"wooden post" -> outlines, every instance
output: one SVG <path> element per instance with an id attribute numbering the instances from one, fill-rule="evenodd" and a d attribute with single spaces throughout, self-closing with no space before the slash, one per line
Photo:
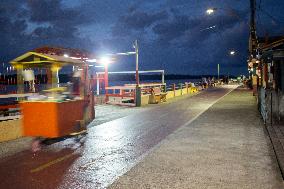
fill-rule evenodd
<path id="1" fill-rule="evenodd" d="M 94 94 L 93 87 L 90 92 L 91 97 L 90 101 L 91 100 L 90 104 L 91 103 L 90 105 L 91 107 L 91 120 L 95 119 L 95 108 L 94 110 L 95 103 L 94 98 Z"/>
<path id="2" fill-rule="evenodd" d="M 46 72 L 46 84 L 51 85 L 52 85 L 52 76 L 51 67 L 49 70 L 47 67 Z"/>
<path id="3" fill-rule="evenodd" d="M 189 89 L 188 86 L 189 86 L 187 82 L 186 84 L 187 94 L 189 93 Z"/>
<path id="4" fill-rule="evenodd" d="M 24 65 L 20 64 L 15 66 L 17 70 L 17 93 L 19 94 L 24 93 L 24 85 L 22 71 L 23 73 L 23 66 Z"/>
<path id="5" fill-rule="evenodd" d="M 175 98 L 176 94 L 175 96 L 175 91 L 176 85 L 174 84 L 172 84 L 174 95 Z"/>
<path id="6" fill-rule="evenodd" d="M 81 89 L 82 95 L 84 99 L 88 99 L 87 98 L 89 91 L 90 82 L 88 74 L 89 73 L 88 66 L 89 65 L 84 65 L 86 64 L 82 65 L 83 68 L 81 78 Z"/>

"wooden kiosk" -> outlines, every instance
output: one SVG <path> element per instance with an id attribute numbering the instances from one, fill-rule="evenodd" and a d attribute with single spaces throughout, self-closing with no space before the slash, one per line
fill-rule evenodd
<path id="1" fill-rule="evenodd" d="M 94 119 L 94 97 L 91 87 L 92 82 L 88 75 L 88 65 L 81 56 L 81 58 L 68 56 L 61 53 L 54 54 L 50 53 L 28 52 L 10 62 L 17 70 L 17 79 L 18 93 L 24 93 L 23 82 L 23 75 L 22 77 L 23 70 L 36 68 L 45 69 L 48 79 L 49 89 L 43 91 L 51 93 L 51 97 L 41 100 L 21 100 L 20 103 L 21 111 L 23 116 L 22 123 L 24 136 L 28 136 L 48 138 L 55 138 L 70 135 L 73 133 L 77 133 L 85 130 L 87 123 Z M 79 80 L 79 92 L 75 95 L 72 94 L 74 98 L 65 100 L 53 98 L 53 94 L 56 95 L 59 91 L 64 91 L 64 87 L 59 87 L 59 80 L 58 71 L 65 66 L 73 66 L 82 73 Z"/>

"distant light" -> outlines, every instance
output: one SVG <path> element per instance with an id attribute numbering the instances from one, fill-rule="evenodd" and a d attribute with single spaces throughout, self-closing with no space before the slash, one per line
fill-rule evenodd
<path id="1" fill-rule="evenodd" d="M 82 68 L 78 68 L 78 71 L 82 71 L 83 69 Z"/>
<path id="2" fill-rule="evenodd" d="M 68 58 L 70 56 L 68 54 L 64 54 L 64 57 Z"/>
<path id="3" fill-rule="evenodd" d="M 85 61 L 89 62 L 94 63 L 98 60 L 94 59 L 89 59 Z"/>
<path id="4" fill-rule="evenodd" d="M 230 51 L 230 55 L 235 55 L 236 52 L 234 51 Z"/>
<path id="5" fill-rule="evenodd" d="M 75 59 L 78 60 L 82 58 L 78 57 L 69 57 L 72 59 Z M 68 55 L 67 56 L 68 58 Z"/>
<path id="6" fill-rule="evenodd" d="M 132 55 L 137 53 L 135 52 L 128 52 L 124 53 L 116 53 L 116 55 Z"/>
<path id="7" fill-rule="evenodd" d="M 100 63 L 104 64 L 105 65 L 109 64 L 110 62 L 111 64 L 111 60 L 107 57 L 102 57 L 99 62 Z"/>
<path id="8" fill-rule="evenodd" d="M 128 55 L 136 54 L 136 52 L 127 52 Z"/>
<path id="9" fill-rule="evenodd" d="M 97 68 L 103 68 L 105 66 L 94 66 Z"/>
<path id="10" fill-rule="evenodd" d="M 115 53 L 118 55 L 127 55 L 127 53 Z"/>
<path id="11" fill-rule="evenodd" d="M 107 56 L 113 56 L 122 55 L 126 56 L 136 54 L 136 52 L 122 52 L 120 53 L 106 54 L 104 55 Z"/>
<path id="12" fill-rule="evenodd" d="M 213 14 L 215 10 L 212 8 L 210 8 L 206 10 L 206 13 L 209 15 Z"/>
<path id="13" fill-rule="evenodd" d="M 87 66 L 92 67 L 95 65 L 90 64 Z"/>

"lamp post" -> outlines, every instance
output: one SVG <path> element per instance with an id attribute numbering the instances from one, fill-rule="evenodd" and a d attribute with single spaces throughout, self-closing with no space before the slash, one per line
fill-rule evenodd
<path id="1" fill-rule="evenodd" d="M 108 89 L 107 91 L 108 83 L 108 64 L 110 63 L 110 59 L 108 57 L 104 57 L 100 59 L 99 62 L 104 65 L 104 76 L 105 92 L 105 100 L 107 103 L 108 99 Z"/>
<path id="2" fill-rule="evenodd" d="M 231 50 L 229 53 L 230 56 L 235 56 L 236 55 L 236 51 L 235 50 Z M 228 80 L 229 78 L 229 70 L 228 72 Z"/>
<path id="3" fill-rule="evenodd" d="M 140 82 L 139 81 L 139 53 L 138 40 L 135 40 L 134 44 L 133 45 L 134 50 L 135 48 L 135 52 L 125 52 L 119 53 L 109 54 L 106 55 L 110 56 L 127 56 L 136 54 L 135 55 L 135 60 L 136 58 L 135 62 L 136 66 L 135 67 L 135 73 L 136 85 L 138 86 Z"/>
<path id="4" fill-rule="evenodd" d="M 206 14 L 208 15 L 212 15 L 216 13 L 214 12 L 219 12 L 219 10 L 227 13 L 229 15 L 227 16 L 234 17 L 238 20 L 241 20 L 241 18 L 234 10 L 234 9 L 227 8 L 217 7 L 219 8 L 213 7 L 215 8 L 209 8 L 206 10 Z M 213 29 L 211 28 L 209 27 L 209 29 Z M 216 27 L 216 25 L 213 26 Z"/>
<path id="5" fill-rule="evenodd" d="M 208 8 L 206 11 L 207 14 L 210 15 L 214 13 L 217 9 L 218 8 Z"/>
<path id="6" fill-rule="evenodd" d="M 219 78 L 220 74 L 220 65 L 219 62 L 217 66 L 218 74 L 218 83 L 220 78 L 220 76 Z"/>
<path id="7" fill-rule="evenodd" d="M 139 86 L 139 70 L 138 72 L 139 68 L 139 58 L 138 60 L 139 56 L 139 53 L 138 42 L 139 41 L 135 40 L 134 49 L 135 47 L 136 62 L 136 77 L 135 75 L 136 81 L 136 85 Z"/>
<path id="8" fill-rule="evenodd" d="M 225 11 L 230 11 L 229 9 L 219 8 L 213 7 L 215 8 L 209 8 L 206 10 L 206 14 L 209 15 L 211 15 L 217 11 L 215 10 L 220 10 L 218 9 Z M 230 50 L 229 53 L 230 56 L 234 56 L 236 53 L 236 51 L 234 50 Z M 217 64 L 218 75 L 218 79 L 219 81 L 220 68 L 220 64 Z M 209 27 L 203 30 L 205 30 L 212 29 L 216 27 L 216 25 Z M 237 15 L 233 15 L 236 16 L 239 20 L 239 16 Z"/>
<path id="9" fill-rule="evenodd" d="M 234 56 L 236 52 L 233 50 L 232 50 L 228 53 L 232 56 Z"/>

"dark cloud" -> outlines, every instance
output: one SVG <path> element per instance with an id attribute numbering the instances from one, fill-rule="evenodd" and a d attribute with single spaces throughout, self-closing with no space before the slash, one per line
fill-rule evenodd
<path id="1" fill-rule="evenodd" d="M 47 27 L 39 27 L 34 30 L 32 34 L 33 36 L 41 39 L 44 40 L 52 38 L 63 38 L 68 39 L 75 38 L 75 35 L 77 31 L 77 29 L 73 27 L 63 27 L 53 26 L 49 26 Z"/>
<path id="2" fill-rule="evenodd" d="M 7 61 L 10 57 L 14 56 L 15 52 L 18 52 L 23 46 L 22 40 L 26 40 L 27 38 L 25 34 L 26 28 L 27 30 L 27 25 L 26 20 L 22 17 L 17 17 L 20 15 L 25 15 L 26 13 L 24 8 L 20 9 L 17 7 L 22 7 L 22 3 L 20 0 L 16 0 L 12 2 L 14 3 L 4 1 L 0 2 L 0 34 L 1 32 L 0 39 L 1 43 L 0 44 L 1 53 L 0 55 L 3 59 Z"/>
<path id="3" fill-rule="evenodd" d="M 93 17 L 90 16 L 92 15 L 87 15 L 78 7 L 68 8 L 64 8 L 62 4 L 62 0 L 29 0 L 27 4 L 30 11 L 30 21 L 40 23 L 50 23 L 55 25 L 59 25 L 63 24 L 67 25 L 73 25 L 75 26 L 85 24 L 93 21 Z"/>
<path id="4" fill-rule="evenodd" d="M 112 32 L 114 36 L 123 35 L 128 35 L 130 34 L 132 30 L 139 31 L 143 31 L 147 28 L 151 26 L 155 23 L 159 22 L 168 18 L 168 14 L 166 11 L 162 11 L 154 13 L 149 13 L 140 11 L 133 8 L 131 8 L 128 14 L 120 17 L 118 21 L 114 27 L 113 26 Z"/>
<path id="5" fill-rule="evenodd" d="M 4 1 L 0 2 L 0 44 L 2 60 L 8 61 L 24 52 L 44 45 L 57 46 L 61 46 L 77 48 L 88 48 L 92 46 L 91 40 L 81 37 L 79 31 L 78 27 L 86 23 L 92 22 L 85 15 L 75 8 L 64 8 L 61 0 L 30 0 L 26 2 L 19 0 L 14 0 L 12 4 L 10 1 Z"/>
<path id="6" fill-rule="evenodd" d="M 190 27 L 194 25 L 195 24 L 191 21 L 195 22 L 195 20 L 190 20 L 187 16 L 181 15 L 183 16 L 175 16 L 172 20 L 164 22 L 165 23 L 160 23 L 154 26 L 153 29 L 154 33 L 158 35 L 158 39 L 162 41 L 167 41 L 169 42 L 184 35 L 185 32 L 190 29 Z"/>
<path id="7" fill-rule="evenodd" d="M 135 39 L 139 39 L 140 51 L 141 69 L 165 69 L 167 73 L 206 73 L 214 71 L 218 61 L 225 69 L 239 73 L 238 68 L 246 69 L 246 62 L 249 28 L 249 2 L 238 0 L 220 0 L 216 1 L 208 0 L 201 1 L 191 0 L 135 0 L 131 1 L 127 0 L 82 0 L 0 0 L 0 56 L 5 60 L 9 60 L 27 51 L 43 45 L 71 47 L 93 50 L 102 53 L 132 51 L 132 44 Z M 275 0 L 274 4 L 267 0 L 262 0 L 262 5 L 258 6 L 257 15 L 257 32 L 262 35 L 267 32 L 272 35 L 283 35 L 284 21 L 282 11 L 284 4 L 281 0 Z M 207 7 L 218 7 L 214 15 L 209 16 L 204 13 Z M 128 69 L 126 65 L 127 60 L 134 61 L 133 57 L 126 57 L 125 63 L 117 64 L 118 69 Z M 228 50 L 233 49 L 237 51 L 236 57 L 228 57 Z M 133 70 L 133 62 L 128 63 Z"/>
<path id="8" fill-rule="evenodd" d="M 203 41 L 210 37 L 214 32 L 218 32 L 222 33 L 225 30 L 232 27 L 236 24 L 245 21 L 246 13 L 242 11 L 237 11 L 232 9 L 224 14 L 220 14 L 212 17 L 208 16 L 201 16 L 193 18 L 187 15 L 174 14 L 172 19 L 166 21 L 158 24 L 153 27 L 153 32 L 157 35 L 158 41 L 162 42 L 162 43 L 167 45 L 173 41 L 175 41 L 179 44 L 183 44 L 194 43 Z"/>
<path id="9" fill-rule="evenodd" d="M 28 2 L 28 6 L 30 9 L 31 16 L 30 17 L 31 21 L 36 22 L 56 22 L 59 20 L 65 20 L 69 18 L 70 20 L 70 16 L 75 14 L 76 16 L 76 12 L 72 10 L 65 10 L 63 11 L 61 7 L 61 1 L 59 0 L 40 0 L 42 1 L 34 0 L 29 0 Z"/>
<path id="10" fill-rule="evenodd" d="M 130 14 L 121 18 L 121 22 L 126 26 L 131 29 L 140 30 L 138 29 L 143 29 L 150 26 L 154 23 L 162 20 L 167 19 L 168 15 L 166 11 L 164 11 L 156 13 L 151 14 L 151 13 L 142 12 L 136 11 L 138 12 L 133 12 Z"/>
<path id="11" fill-rule="evenodd" d="M 92 20 L 90 14 L 89 16 L 85 15 L 83 11 L 77 7 L 67 8 L 63 6 L 62 0 L 28 0 L 27 6 L 30 11 L 29 21 L 39 25 L 35 28 L 31 34 L 32 37 L 36 40 L 38 45 L 45 44 L 55 45 L 60 46 L 68 45 L 74 47 L 83 46 L 84 39 L 80 37 L 79 28 L 80 26 L 91 22 Z"/>

